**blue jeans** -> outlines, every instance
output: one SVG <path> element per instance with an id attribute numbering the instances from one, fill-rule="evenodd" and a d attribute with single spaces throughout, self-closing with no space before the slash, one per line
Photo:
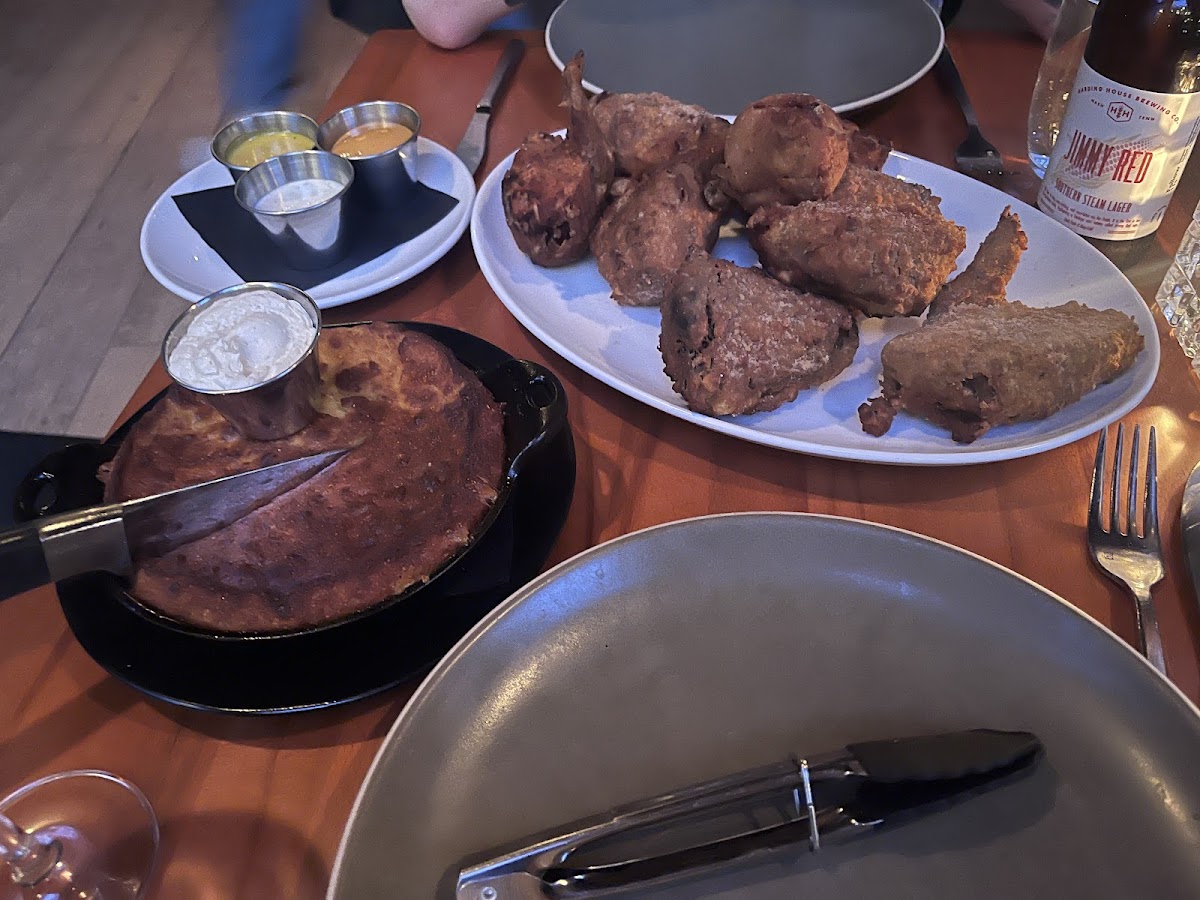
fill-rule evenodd
<path id="1" fill-rule="evenodd" d="M 222 88 L 224 96 L 223 116 L 227 120 L 249 112 L 283 108 L 288 89 L 295 73 L 301 35 L 307 11 L 307 0 L 225 0 L 226 30 L 223 54 Z"/>

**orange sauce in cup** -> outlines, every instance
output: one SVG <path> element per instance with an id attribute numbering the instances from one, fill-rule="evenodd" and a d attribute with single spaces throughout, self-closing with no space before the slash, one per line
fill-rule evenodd
<path id="1" fill-rule="evenodd" d="M 413 135 L 413 130 L 404 125 L 396 123 L 381 123 L 353 128 L 340 137 L 333 145 L 332 152 L 346 158 L 360 158 L 367 157 L 393 149 L 408 141 Z"/>

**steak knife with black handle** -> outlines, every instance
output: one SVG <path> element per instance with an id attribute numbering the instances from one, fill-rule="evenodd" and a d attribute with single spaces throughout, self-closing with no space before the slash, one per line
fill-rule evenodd
<path id="1" fill-rule="evenodd" d="M 218 530 L 316 475 L 348 451 L 339 449 L 300 458 L 131 501 L 86 508 L 54 516 L 45 517 L 0 534 L 0 600 L 48 583 L 92 571 L 107 571 L 123 576 L 131 573 L 134 559 L 162 554 Z"/>
<path id="2" fill-rule="evenodd" d="M 612 811 L 594 820 L 569 826 L 556 836 L 460 871 L 455 900 L 528 900 L 599 895 L 712 869 L 759 852 L 798 843 L 817 851 L 823 844 L 873 832 L 961 801 L 1031 767 L 1042 746 L 1031 733 L 979 729 L 942 734 L 851 744 L 842 750 L 808 757 L 793 756 L 785 762 L 710 781 Z"/>

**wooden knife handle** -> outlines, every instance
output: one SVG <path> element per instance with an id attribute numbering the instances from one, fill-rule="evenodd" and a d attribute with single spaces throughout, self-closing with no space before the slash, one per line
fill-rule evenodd
<path id="1" fill-rule="evenodd" d="M 0 599 L 4 599 L 46 584 L 51 580 L 37 526 L 30 524 L 0 534 Z"/>

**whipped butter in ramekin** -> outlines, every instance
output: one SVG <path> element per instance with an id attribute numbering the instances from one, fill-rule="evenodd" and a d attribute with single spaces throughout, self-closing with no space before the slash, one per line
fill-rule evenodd
<path id="1" fill-rule="evenodd" d="M 248 437 L 265 440 L 286 436 L 305 426 L 313 417 L 312 397 L 318 378 L 316 348 L 320 327 L 320 311 L 305 293 L 288 285 L 267 282 L 252 282 L 223 289 L 193 304 L 169 329 L 162 347 L 162 360 L 173 381 L 203 398 Z"/>

